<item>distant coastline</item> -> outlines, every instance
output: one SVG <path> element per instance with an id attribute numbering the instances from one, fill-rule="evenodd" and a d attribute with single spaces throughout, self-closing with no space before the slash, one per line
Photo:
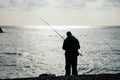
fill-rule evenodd
<path id="1" fill-rule="evenodd" d="M 53 27 L 57 27 L 62 28 L 63 27 L 70 28 L 120 28 L 120 25 L 107 25 L 93 26 L 79 26 L 69 25 L 71 26 L 63 25 L 58 26 L 56 25 L 57 26 L 53 25 Z M 32 26 L 34 25 L 29 26 L 25 26 L 13 25 L 0 25 L 1 28 L 6 28 L 4 27 L 11 28 L 35 28 L 33 27 L 38 28 L 42 28 L 47 25 L 42 25 Z M 52 25 L 51 24 L 51 26 L 52 26 Z M 74 26 L 75 27 L 73 27 L 73 26 Z"/>

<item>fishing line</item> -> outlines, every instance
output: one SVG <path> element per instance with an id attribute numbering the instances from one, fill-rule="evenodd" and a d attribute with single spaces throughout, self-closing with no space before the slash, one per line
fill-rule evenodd
<path id="1" fill-rule="evenodd" d="M 57 34 L 63 39 L 65 38 L 58 32 L 47 22 L 42 18 L 39 16 L 40 19 L 45 23 Z"/>

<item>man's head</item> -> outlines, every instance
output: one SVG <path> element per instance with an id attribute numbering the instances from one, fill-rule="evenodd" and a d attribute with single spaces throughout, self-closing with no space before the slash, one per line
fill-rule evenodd
<path id="1" fill-rule="evenodd" d="M 68 37 L 73 35 L 72 34 L 70 31 L 69 31 L 66 33 Z"/>

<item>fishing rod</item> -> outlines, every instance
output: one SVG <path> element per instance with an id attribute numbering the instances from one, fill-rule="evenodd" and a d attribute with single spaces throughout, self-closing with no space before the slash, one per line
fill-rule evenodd
<path id="1" fill-rule="evenodd" d="M 65 38 L 59 33 L 47 22 L 42 18 L 39 16 L 40 19 L 45 23 L 55 32 L 63 39 Z M 81 56 L 83 55 L 79 53 L 80 57 Z"/>
<path id="2" fill-rule="evenodd" d="M 47 22 L 42 18 L 39 16 L 40 19 L 45 23 L 56 33 L 63 39 L 65 38 L 59 33 Z"/>

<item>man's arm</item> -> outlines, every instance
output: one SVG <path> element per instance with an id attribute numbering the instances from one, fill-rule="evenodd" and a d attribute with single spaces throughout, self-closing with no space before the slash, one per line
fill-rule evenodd
<path id="1" fill-rule="evenodd" d="M 63 50 L 67 50 L 65 48 L 65 40 L 64 40 L 62 48 Z"/>
<path id="2" fill-rule="evenodd" d="M 79 41 L 77 39 L 77 47 L 79 50 L 81 46 L 80 45 Z"/>

